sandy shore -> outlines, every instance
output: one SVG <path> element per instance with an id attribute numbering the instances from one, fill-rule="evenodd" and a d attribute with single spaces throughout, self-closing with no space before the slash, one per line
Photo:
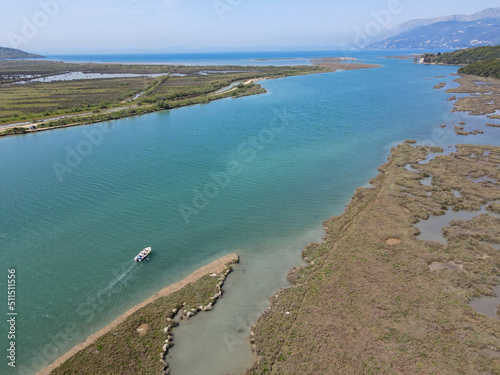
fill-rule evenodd
<path id="1" fill-rule="evenodd" d="M 254 78 L 256 79 L 251 79 L 244 82 L 245 85 L 256 83 L 260 81 L 268 80 L 270 78 Z"/>
<path id="2" fill-rule="evenodd" d="M 260 78 L 250 79 L 244 82 L 241 83 L 244 85 L 246 85 L 253 84 L 260 81 L 268 80 L 269 78 L 265 77 L 267 78 Z M 233 87 L 224 91 L 217 92 L 210 94 L 213 96 L 221 95 L 222 94 L 226 94 L 233 91 L 237 90 L 239 88 L 236 86 Z"/>
<path id="3" fill-rule="evenodd" d="M 61 365 L 71 357 L 83 349 L 92 344 L 98 339 L 116 327 L 137 311 L 160 298 L 165 297 L 173 293 L 198 280 L 207 274 L 218 273 L 222 272 L 228 264 L 238 263 L 239 258 L 237 254 L 230 254 L 215 261 L 199 269 L 184 279 L 161 290 L 148 299 L 132 308 L 108 325 L 86 339 L 83 343 L 79 344 L 59 358 L 51 364 L 40 371 L 37 375 L 48 375 L 55 369 Z"/>

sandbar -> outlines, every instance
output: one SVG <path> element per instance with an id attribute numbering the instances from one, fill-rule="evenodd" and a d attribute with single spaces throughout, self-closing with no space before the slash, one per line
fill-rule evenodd
<path id="1" fill-rule="evenodd" d="M 48 366 L 41 370 L 37 375 L 48 375 L 54 370 L 80 351 L 92 344 L 98 339 L 115 328 L 138 310 L 159 299 L 167 296 L 202 278 L 204 275 L 222 272 L 228 264 L 233 264 L 238 262 L 239 258 L 238 254 L 230 254 L 202 267 L 177 283 L 167 286 L 149 298 L 130 309 L 111 323 L 89 337 L 83 342 L 77 345 L 69 351 Z"/>

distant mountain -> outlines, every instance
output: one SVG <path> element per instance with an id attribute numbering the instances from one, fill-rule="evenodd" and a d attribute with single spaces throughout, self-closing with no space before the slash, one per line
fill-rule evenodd
<path id="1" fill-rule="evenodd" d="M 384 40 L 370 44 L 367 49 L 410 49 L 449 48 L 454 49 L 488 45 L 495 45 L 500 43 L 500 8 L 491 8 L 472 15 L 457 15 L 425 20 L 417 20 L 409 21 L 394 28 L 392 32 L 399 31 L 399 33 Z"/>
<path id="2" fill-rule="evenodd" d="M 39 58 L 43 58 L 44 56 L 39 55 L 26 52 L 22 51 L 18 49 L 14 49 L 10 48 L 0 47 L 0 59 L 24 59 Z"/>
<path id="3" fill-rule="evenodd" d="M 500 19 L 500 7 L 496 8 L 489 8 L 471 15 L 456 15 L 446 16 L 429 19 L 417 19 L 408 21 L 404 23 L 398 25 L 390 29 L 377 40 L 375 41 L 381 41 L 413 29 L 423 26 L 434 24 L 440 22 L 451 21 L 468 22 L 475 21 L 487 18 L 493 18 Z"/>

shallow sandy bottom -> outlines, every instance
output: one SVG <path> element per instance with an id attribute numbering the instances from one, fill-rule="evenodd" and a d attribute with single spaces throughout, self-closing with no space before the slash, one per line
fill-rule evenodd
<path id="1" fill-rule="evenodd" d="M 311 241 L 321 241 L 325 233 L 322 227 L 306 233 L 298 242 L 292 241 L 286 244 L 282 242 L 276 243 L 269 253 L 242 251 L 240 262 L 229 276 L 224 285 L 224 295 L 218 302 L 211 313 L 198 315 L 186 322 L 182 321 L 179 326 L 173 330 L 174 346 L 169 350 L 167 361 L 172 375 L 206 375 L 241 374 L 252 364 L 254 358 L 250 342 L 250 328 L 269 305 L 269 297 L 277 292 L 280 288 L 288 286 L 287 275 L 291 268 L 302 264 L 300 248 Z"/>

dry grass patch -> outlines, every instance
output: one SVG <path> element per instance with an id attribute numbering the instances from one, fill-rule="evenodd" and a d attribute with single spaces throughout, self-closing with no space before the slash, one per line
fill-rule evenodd
<path id="1" fill-rule="evenodd" d="M 143 323 L 145 324 L 141 324 L 136 330 L 139 335 L 143 335 L 147 334 L 150 329 L 150 328 L 149 324 Z"/>
<path id="2" fill-rule="evenodd" d="M 399 245 L 401 242 L 401 240 L 397 238 L 389 238 L 386 240 L 386 244 L 390 246 L 392 246 Z"/>
<path id="3" fill-rule="evenodd" d="M 441 262 L 434 262 L 429 265 L 429 269 L 432 271 L 446 270 L 462 272 L 464 268 L 462 264 L 456 264 L 456 263 L 452 261 L 450 262 L 445 262 L 447 263 Z"/>

